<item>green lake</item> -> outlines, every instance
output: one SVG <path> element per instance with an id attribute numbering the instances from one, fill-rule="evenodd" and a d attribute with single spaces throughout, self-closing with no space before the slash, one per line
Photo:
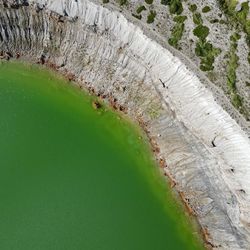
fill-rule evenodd
<path id="1" fill-rule="evenodd" d="M 73 86 L 54 73 L 39 67 L 13 62 L 0 62 L 0 250 L 7 250 L 173 250 L 189 250 L 203 249 L 197 232 L 190 219 L 186 216 L 183 208 L 176 200 L 156 166 L 148 144 L 143 133 L 120 114 L 114 112 L 106 107 L 96 110 L 91 106 L 93 98 Z"/>

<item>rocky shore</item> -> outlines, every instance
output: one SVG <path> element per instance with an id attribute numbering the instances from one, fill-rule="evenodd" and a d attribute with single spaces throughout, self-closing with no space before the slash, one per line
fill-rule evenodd
<path id="1" fill-rule="evenodd" d="M 202 229 L 207 246 L 212 248 L 227 249 L 249 249 L 250 241 L 250 141 L 247 134 L 249 130 L 244 121 L 236 123 L 222 107 L 220 102 L 224 97 L 222 93 L 215 95 L 198 73 L 188 65 L 188 61 L 180 60 L 179 56 L 165 47 L 160 42 L 138 25 L 132 23 L 123 15 L 117 11 L 109 9 L 89 0 L 58 0 L 8 1 L 0 0 L 0 56 L 7 59 L 13 57 L 45 64 L 56 69 L 66 75 L 68 79 L 76 81 L 79 85 L 106 99 L 116 108 L 126 113 L 133 119 L 138 121 L 147 132 L 152 144 L 157 158 L 166 176 L 171 179 L 172 186 L 178 191 L 189 211 L 195 215 Z M 229 103 L 232 112 L 236 112 Z"/>

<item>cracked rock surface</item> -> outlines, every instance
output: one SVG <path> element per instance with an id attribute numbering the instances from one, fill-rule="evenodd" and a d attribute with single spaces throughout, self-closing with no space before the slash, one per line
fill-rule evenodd
<path id="1" fill-rule="evenodd" d="M 220 105 L 225 96 L 220 93 L 215 97 L 212 86 L 202 79 L 183 61 L 179 59 L 178 55 L 162 46 L 160 41 L 154 38 L 141 27 L 132 23 L 124 16 L 115 10 L 111 10 L 89 0 L 38 0 L 22 1 L 0 0 L 0 52 L 34 62 L 43 61 L 56 66 L 60 72 L 69 72 L 79 85 L 88 88 L 101 95 L 115 98 L 121 107 L 126 107 L 128 115 L 134 120 L 142 120 L 148 132 L 150 139 L 159 147 L 157 158 L 165 161 L 164 171 L 175 183 L 175 189 L 182 194 L 203 229 L 208 232 L 205 243 L 212 247 L 222 249 L 249 249 L 250 243 L 250 146 L 249 133 L 244 121 L 236 123 L 226 111 Z"/>

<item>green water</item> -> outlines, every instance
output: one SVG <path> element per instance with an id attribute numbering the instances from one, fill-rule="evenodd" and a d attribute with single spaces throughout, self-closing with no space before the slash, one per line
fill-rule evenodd
<path id="1" fill-rule="evenodd" d="M 9 250 L 133 250 L 202 249 L 196 233 L 181 208 L 172 197 L 170 192 L 166 187 L 166 183 L 161 179 L 150 154 L 149 147 L 140 137 L 140 131 L 119 115 L 104 108 L 97 110 L 92 109 L 92 98 L 81 92 L 52 73 L 34 66 L 12 63 L 0 63 L 0 250 Z"/>

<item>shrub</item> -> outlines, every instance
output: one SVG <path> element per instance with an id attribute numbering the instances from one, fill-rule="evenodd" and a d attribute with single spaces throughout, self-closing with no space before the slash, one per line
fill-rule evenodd
<path id="1" fill-rule="evenodd" d="M 183 12 L 183 8 L 182 4 L 180 0 L 171 0 L 169 8 L 171 14 L 175 14 L 179 15 Z"/>
<path id="2" fill-rule="evenodd" d="M 142 5 L 143 6 L 139 6 L 136 11 L 139 15 L 142 11 L 146 10 L 146 7 Z"/>
<path id="3" fill-rule="evenodd" d="M 187 16 L 175 16 L 173 20 L 176 22 L 181 23 L 183 23 L 187 18 Z"/>
<path id="4" fill-rule="evenodd" d="M 127 0 L 119 0 L 119 2 L 121 6 L 127 4 Z"/>
<path id="5" fill-rule="evenodd" d="M 171 46 L 176 47 L 177 47 L 178 43 L 181 38 L 183 34 L 184 28 L 184 23 L 177 23 L 174 27 L 172 31 L 172 36 L 168 41 Z"/>
<path id="6" fill-rule="evenodd" d="M 140 20 L 141 20 L 142 16 L 141 14 L 136 15 L 138 14 L 132 14 L 132 16 Z"/>
<path id="7" fill-rule="evenodd" d="M 155 16 L 156 16 L 156 12 L 151 10 L 147 18 L 147 23 L 149 23 L 149 24 L 154 22 Z"/>
<path id="8" fill-rule="evenodd" d="M 193 31 L 193 34 L 202 40 L 205 40 L 209 33 L 209 28 L 207 27 L 202 25 L 198 25 Z"/>
<path id="9" fill-rule="evenodd" d="M 195 4 L 193 4 L 189 6 L 189 10 L 192 12 L 195 12 L 197 9 L 197 5 Z"/>
<path id="10" fill-rule="evenodd" d="M 199 25 L 203 23 L 202 18 L 200 13 L 194 13 L 193 16 L 193 22 L 197 25 Z"/>
<path id="11" fill-rule="evenodd" d="M 202 10 L 203 13 L 206 13 L 210 11 L 212 9 L 208 6 L 205 6 Z"/>
<path id="12" fill-rule="evenodd" d="M 184 31 L 184 27 L 185 27 L 184 23 L 187 18 L 186 16 L 177 16 L 173 18 L 176 23 L 172 30 L 171 37 L 170 39 L 169 37 L 168 43 L 172 46 L 176 48 L 177 48 L 179 40 L 181 39 Z"/>
<path id="13" fill-rule="evenodd" d="M 166 5 L 170 5 L 171 1 L 172 0 L 161 0 L 161 4 Z"/>

